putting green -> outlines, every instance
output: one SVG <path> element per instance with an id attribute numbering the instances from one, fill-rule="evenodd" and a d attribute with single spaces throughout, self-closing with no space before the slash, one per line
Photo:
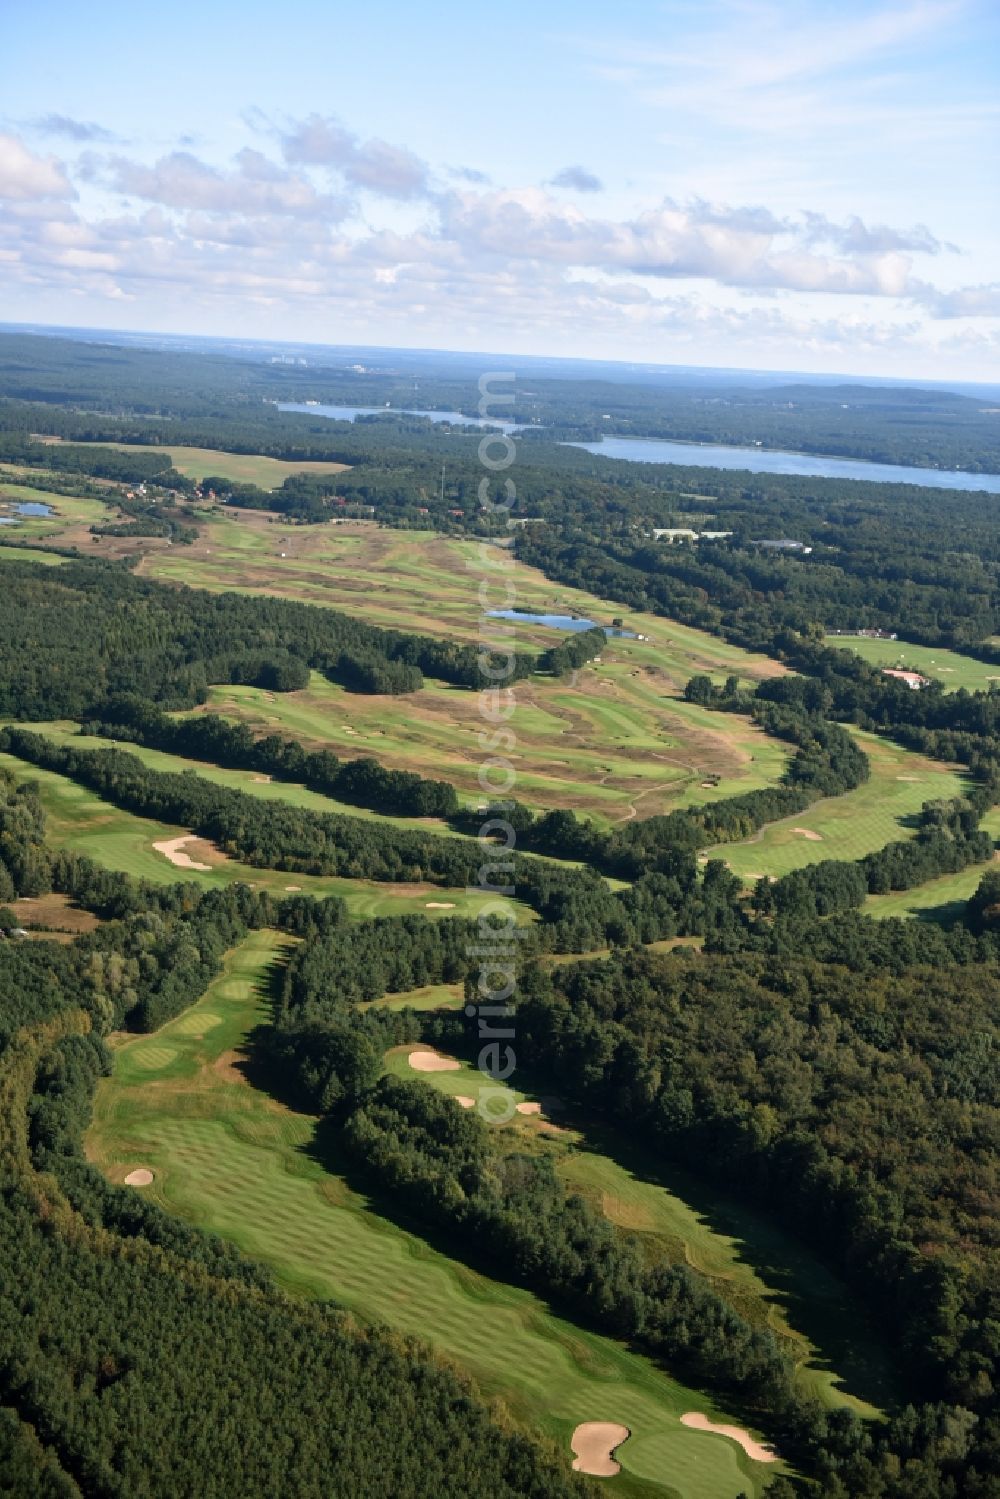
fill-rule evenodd
<path id="1" fill-rule="evenodd" d="M 238 1068 L 248 1033 L 268 1015 L 262 986 L 283 944 L 274 934 L 255 933 L 228 957 L 222 986 L 212 985 L 200 1003 L 223 1020 L 202 1038 L 177 1034 L 175 1021 L 155 1036 L 123 1040 L 116 1049 L 114 1075 L 99 1085 L 87 1152 L 116 1181 L 138 1165 L 153 1170 L 155 1180 L 145 1193 L 173 1212 L 229 1239 L 273 1267 L 285 1287 L 305 1294 L 335 1298 L 365 1320 L 381 1321 L 426 1341 L 473 1375 L 485 1395 L 502 1397 L 517 1421 L 554 1437 L 570 1462 L 569 1436 L 581 1421 L 608 1420 L 627 1425 L 633 1434 L 618 1454 L 624 1468 L 614 1490 L 626 1499 L 734 1499 L 741 1493 L 759 1497 L 778 1468 L 752 1463 L 731 1440 L 688 1430 L 679 1421 L 684 1412 L 702 1409 L 715 1421 L 733 1420 L 713 1403 L 609 1339 L 587 1333 L 551 1313 L 536 1297 L 479 1275 L 379 1215 L 372 1203 L 345 1180 L 327 1134 L 309 1117 L 292 1112 L 247 1083 Z M 179 1056 L 156 1078 L 140 1064 L 144 1049 L 166 1045 L 175 1046 Z"/>

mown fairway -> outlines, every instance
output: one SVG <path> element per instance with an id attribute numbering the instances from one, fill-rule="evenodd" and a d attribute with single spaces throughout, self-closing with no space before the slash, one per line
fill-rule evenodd
<path id="1" fill-rule="evenodd" d="M 67 777 L 38 768 L 11 755 L 0 754 L 0 765 L 13 771 L 20 781 L 36 781 L 47 816 L 47 835 L 52 846 L 87 855 L 106 868 L 162 884 L 179 880 L 192 881 L 208 889 L 240 881 L 277 895 L 296 890 L 321 898 L 334 895 L 344 898 L 351 914 L 358 919 L 413 913 L 434 917 L 447 914 L 474 915 L 489 900 L 489 896 L 430 884 L 393 884 L 255 868 L 221 856 L 199 841 L 188 850 L 196 862 L 214 861 L 206 871 L 177 867 L 152 845 L 185 836 L 189 830 L 168 826 L 117 808 Z M 523 920 L 533 919 L 533 912 L 522 906 L 517 909 Z"/>
<path id="2" fill-rule="evenodd" d="M 580 1420 L 613 1420 L 627 1425 L 633 1434 L 617 1454 L 624 1468 L 613 1489 L 625 1499 L 735 1499 L 740 1493 L 758 1497 L 775 1468 L 751 1463 L 733 1441 L 681 1427 L 679 1415 L 697 1409 L 724 1421 L 714 1404 L 608 1339 L 585 1333 L 547 1311 L 538 1299 L 477 1274 L 389 1222 L 340 1175 L 327 1132 L 317 1133 L 316 1120 L 292 1112 L 246 1082 L 241 1065 L 246 1036 L 268 1015 L 263 983 L 282 941 L 273 934 L 257 933 L 230 956 L 225 973 L 191 1009 L 153 1036 L 121 1041 L 113 1077 L 100 1083 L 87 1152 L 117 1182 L 138 1166 L 155 1172 L 149 1193 L 169 1210 L 224 1236 L 270 1264 L 288 1289 L 334 1298 L 364 1318 L 383 1322 L 426 1340 L 474 1377 L 486 1395 L 500 1395 L 521 1423 L 540 1426 L 569 1454 L 569 1437 Z"/>
<path id="3" fill-rule="evenodd" d="M 864 908 L 866 914 L 876 917 L 905 917 L 912 916 L 949 921 L 960 915 L 965 904 L 975 892 L 990 865 L 979 863 L 955 874 L 947 874 L 908 891 L 896 891 L 883 895 L 869 896 Z M 994 807 L 983 817 L 980 826 L 996 840 L 1000 837 L 1000 808 Z"/>
<path id="4" fill-rule="evenodd" d="M 756 679 L 783 670 L 775 663 L 658 617 L 629 613 L 628 627 L 648 640 L 611 640 L 600 661 L 564 680 L 519 682 L 514 720 L 519 798 L 539 807 L 571 807 L 608 823 L 773 783 L 785 765 L 786 751 L 745 722 L 707 713 L 680 697 L 688 677 L 699 672 Z M 398 532 L 362 523 L 301 528 L 252 512 L 215 512 L 195 546 L 148 554 L 140 565 L 144 574 L 205 587 L 271 594 L 344 609 L 377 624 L 470 642 L 477 641 L 482 611 L 477 597 L 481 575 L 491 579 L 488 602 L 510 603 L 509 582 L 520 610 L 572 612 L 608 625 L 623 607 L 582 591 L 552 584 L 540 572 L 517 563 L 501 572 L 480 569 L 506 558 L 499 548 L 422 532 Z M 479 800 L 476 770 L 482 758 L 476 735 L 482 727 L 476 695 L 438 683 L 400 699 L 340 693 L 316 676 L 309 692 L 272 699 L 252 689 L 219 689 L 210 705 L 346 753 L 371 752 L 386 765 L 447 776 Z M 561 639 L 557 630 L 515 621 L 510 644 L 537 653 Z M 719 786 L 700 784 L 719 776 Z"/>
<path id="5" fill-rule="evenodd" d="M 516 711 L 509 722 L 517 741 L 508 755 L 517 772 L 516 797 L 540 810 L 566 806 L 607 825 L 777 782 L 787 762 L 787 748 L 744 719 L 710 712 L 669 696 L 654 671 L 634 669 L 617 660 L 617 648 L 564 682 L 533 679 L 516 685 Z M 314 673 L 308 690 L 281 695 L 250 687 L 228 686 L 211 689 L 208 707 L 262 731 L 280 731 L 311 747 L 328 747 L 346 759 L 369 754 L 386 766 L 449 780 L 475 806 L 483 799 L 477 773 L 485 755 L 478 738 L 483 726 L 477 693 L 429 680 L 420 692 L 399 697 L 350 693 Z"/>
<path id="6" fill-rule="evenodd" d="M 830 647 L 852 651 L 871 664 L 917 672 L 929 678 L 940 680 L 946 691 L 953 691 L 963 687 L 970 691 L 989 691 L 993 683 L 1000 683 L 1000 666 L 978 661 L 971 657 L 940 647 L 926 647 L 905 642 L 854 637 L 830 637 L 825 642 Z"/>
<path id="7" fill-rule="evenodd" d="M 553 1152 L 561 1177 L 619 1227 L 639 1235 L 656 1256 L 691 1267 L 708 1278 L 714 1289 L 754 1326 L 770 1328 L 797 1367 L 801 1385 L 827 1406 L 847 1405 L 863 1414 L 873 1414 L 873 1404 L 893 1399 L 897 1391 L 887 1351 L 874 1334 L 848 1288 L 813 1255 L 767 1219 L 610 1132 L 605 1133 L 591 1121 L 569 1116 L 556 1100 L 543 1100 L 544 1115 L 519 1116 L 507 1127 L 517 1132 L 519 1149 Z M 387 1070 L 409 1081 L 418 1080 L 451 1097 L 477 1097 L 486 1084 L 481 1072 L 464 1062 L 456 1071 L 415 1072 L 407 1058 L 420 1044 L 396 1048 L 387 1057 Z M 539 1093 L 512 1087 L 517 1101 L 538 1101 Z M 398 1007 L 408 1002 L 408 995 L 397 995 L 380 1002 Z M 461 1002 L 444 992 L 441 1003 L 450 1007 Z M 419 1006 L 424 991 L 415 991 Z"/>
<path id="8" fill-rule="evenodd" d="M 927 800 L 961 796 L 967 784 L 957 770 L 906 750 L 886 740 L 860 731 L 852 731 L 871 760 L 871 777 L 863 786 L 842 796 L 823 799 L 798 815 L 768 825 L 744 843 L 720 845 L 712 851 L 748 882 L 765 875 L 778 876 L 824 859 L 854 860 L 913 833 L 921 806 Z"/>

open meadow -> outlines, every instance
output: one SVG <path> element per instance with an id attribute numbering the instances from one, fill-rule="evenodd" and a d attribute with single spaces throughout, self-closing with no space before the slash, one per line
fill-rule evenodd
<path id="1" fill-rule="evenodd" d="M 993 684 L 1000 683 L 1000 667 L 945 648 L 916 645 L 906 641 L 847 636 L 828 636 L 825 643 L 832 648 L 851 651 L 872 665 L 914 671 L 941 682 L 947 692 L 963 688 L 969 691 L 988 691 Z"/>
<path id="2" fill-rule="evenodd" d="M 271 1266 L 286 1289 L 334 1299 L 365 1320 L 387 1323 L 402 1332 L 430 1341 L 443 1356 L 470 1373 L 487 1396 L 500 1396 L 520 1425 L 542 1428 L 570 1458 L 570 1437 L 580 1421 L 613 1421 L 627 1426 L 631 1434 L 617 1454 L 623 1468 L 614 1490 L 626 1499 L 734 1499 L 761 1495 L 778 1466 L 755 1463 L 731 1439 L 682 1426 L 680 1416 L 701 1410 L 713 1421 L 730 1420 L 710 1401 L 608 1338 L 588 1333 L 552 1314 L 537 1297 L 480 1275 L 383 1216 L 338 1162 L 335 1143 L 313 1118 L 290 1110 L 247 1080 L 247 1037 L 268 1016 L 268 974 L 284 943 L 275 934 L 255 933 L 229 956 L 225 971 L 197 1004 L 153 1035 L 118 1039 L 113 1076 L 99 1085 L 87 1153 L 117 1183 L 137 1169 L 152 1172 L 152 1182 L 142 1189 L 167 1209 L 233 1241 Z"/>
<path id="3" fill-rule="evenodd" d="M 130 452 L 150 452 L 167 454 L 177 472 L 198 482 L 206 476 L 217 476 L 235 483 L 252 484 L 264 490 L 278 489 L 287 477 L 296 474 L 333 474 L 346 471 L 349 465 L 323 460 L 289 461 L 253 454 L 239 454 L 220 450 L 173 444 L 151 449 L 138 447 L 133 444 L 102 442 L 99 446 Z"/>

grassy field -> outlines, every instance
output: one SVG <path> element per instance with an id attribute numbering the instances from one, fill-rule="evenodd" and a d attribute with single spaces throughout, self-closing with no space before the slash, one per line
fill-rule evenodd
<path id="1" fill-rule="evenodd" d="M 90 525 L 110 521 L 117 511 L 97 499 L 64 495 L 9 480 L 0 475 L 0 516 L 13 516 L 13 523 L 0 526 L 0 537 L 21 540 L 61 540 L 71 530 L 78 541 L 80 532 L 86 532 Z M 51 515 L 21 515 L 13 508 L 22 503 L 44 504 L 51 508 Z"/>
<path id="2" fill-rule="evenodd" d="M 865 1415 L 897 1395 L 888 1353 L 872 1332 L 848 1288 L 815 1257 L 767 1219 L 616 1136 L 587 1121 L 569 1117 L 555 1100 L 546 1100 L 542 1116 L 517 1117 L 508 1128 L 517 1132 L 519 1149 L 552 1151 L 561 1177 L 617 1225 L 639 1236 L 651 1252 L 674 1263 L 686 1264 L 708 1278 L 716 1290 L 754 1326 L 770 1328 L 796 1366 L 801 1386 L 827 1406 L 847 1405 Z M 409 1054 L 420 1046 L 406 1045 L 387 1054 L 387 1070 L 408 1081 L 419 1080 L 452 1097 L 477 1097 L 485 1082 L 481 1073 L 464 1061 L 457 1070 L 418 1074 L 408 1063 Z M 511 1088 L 518 1102 L 538 1102 L 539 1094 L 529 1089 Z M 462 1002 L 444 989 L 440 1004 L 450 1008 Z M 409 996 L 398 995 L 380 1002 L 402 1008 Z M 430 1007 L 423 991 L 414 991 L 417 1008 Z"/>
<path id="3" fill-rule="evenodd" d="M 10 544 L 3 535 L 0 535 L 0 563 L 7 561 L 25 561 L 36 562 L 50 566 L 58 566 L 70 559 L 44 550 Z M 3 527 L 4 531 L 14 529 Z"/>
<path id="4" fill-rule="evenodd" d="M 962 908 L 978 887 L 989 866 L 980 864 L 954 874 L 945 875 L 910 890 L 891 892 L 885 895 L 869 896 L 864 908 L 866 914 L 877 917 L 917 917 L 948 922 L 961 914 Z M 980 826 L 996 840 L 1000 837 L 1000 808 L 992 808 L 982 820 Z"/>
<path id="5" fill-rule="evenodd" d="M 474 915 L 489 901 L 488 895 L 429 884 L 396 884 L 259 869 L 214 854 L 200 842 L 191 850 L 198 861 L 213 859 L 212 867 L 204 871 L 177 868 L 152 845 L 184 836 L 187 830 L 164 825 L 117 808 L 66 777 L 36 767 L 13 756 L 0 753 L 0 766 L 11 769 L 20 781 L 37 781 L 47 817 L 47 833 L 51 845 L 87 855 L 105 867 L 162 884 L 183 879 L 211 889 L 238 881 L 278 894 L 295 889 L 320 898 L 335 895 L 344 898 L 352 916 L 358 919 L 413 913 L 434 917 L 447 914 Z M 530 909 L 522 905 L 517 909 L 522 920 L 534 919 Z M 445 910 L 431 903 L 447 903 Z"/>
<path id="6" fill-rule="evenodd" d="M 173 466 L 179 473 L 198 482 L 207 475 L 218 476 L 236 483 L 247 483 L 269 490 L 279 487 L 289 475 L 302 473 L 319 474 L 333 474 L 345 471 L 350 466 L 330 461 L 286 461 L 265 456 L 237 454 L 198 447 L 169 445 L 151 450 L 137 448 L 134 444 L 100 443 L 100 446 L 124 451 L 151 451 L 169 454 Z"/>
<path id="7" fill-rule="evenodd" d="M 123 749 L 154 771 L 176 773 L 190 770 L 207 780 L 265 801 L 277 801 L 308 810 L 343 815 L 385 823 L 401 829 L 421 831 L 444 837 L 468 838 L 453 830 L 443 819 L 389 816 L 344 802 L 296 783 L 273 781 L 247 770 L 229 769 L 212 764 L 126 742 L 121 743 L 76 732 L 76 725 L 68 720 L 30 724 L 31 731 L 39 733 L 61 745 L 72 744 L 74 748 L 105 751 L 114 746 Z"/>
<path id="8" fill-rule="evenodd" d="M 616 659 L 617 651 L 607 653 L 600 666 L 581 669 L 574 682 L 528 681 L 517 684 L 517 708 L 511 721 L 517 739 L 509 757 L 517 772 L 516 797 L 537 808 L 570 807 L 605 825 L 771 784 L 779 779 L 787 762 L 788 749 L 745 719 L 711 712 L 666 695 L 650 671 L 635 671 Z M 346 759 L 370 754 L 386 766 L 450 780 L 466 800 L 477 805 L 482 798 L 477 772 L 484 756 L 477 739 L 482 726 L 477 693 L 429 680 L 417 695 L 387 696 L 350 693 L 314 673 L 308 690 L 280 695 L 252 687 L 228 686 L 211 689 L 207 707 L 262 731 L 280 731 L 311 747 L 327 746 Z"/>
<path id="9" fill-rule="evenodd" d="M 962 795 L 967 783 L 957 770 L 904 749 L 884 739 L 859 731 L 852 731 L 872 762 L 870 780 L 854 791 L 838 797 L 823 799 L 799 815 L 770 824 L 744 843 L 720 845 L 712 851 L 748 882 L 765 875 L 779 876 L 824 859 L 855 860 L 895 840 L 911 836 L 923 801 Z"/>
<path id="10" fill-rule="evenodd" d="M 944 648 L 915 645 L 908 642 L 851 637 L 827 637 L 826 644 L 832 647 L 852 651 L 873 665 L 915 671 L 929 678 L 938 678 L 949 692 L 963 687 L 970 691 L 988 691 L 992 684 L 1000 682 L 1000 668 Z"/>
<path id="11" fill-rule="evenodd" d="M 755 679 L 782 671 L 778 664 L 653 615 L 629 614 L 628 625 L 646 640 L 613 640 L 598 663 L 561 682 L 539 680 L 517 684 L 515 719 L 518 796 L 537 807 L 572 807 L 609 823 L 772 783 L 784 767 L 787 752 L 746 722 L 724 720 L 682 700 L 682 687 L 695 672 Z M 260 514 L 227 512 L 210 516 L 197 545 L 148 554 L 140 566 L 145 575 L 216 589 L 239 589 L 339 607 L 371 622 L 471 642 L 478 639 L 481 611 L 475 565 L 483 552 L 492 564 L 506 555 L 497 548 L 420 532 L 397 532 L 362 523 L 296 529 Z M 475 735 L 482 726 L 475 694 L 438 683 L 409 698 L 369 698 L 345 694 L 316 677 L 306 693 L 272 698 L 254 689 L 219 689 L 211 705 L 268 727 L 287 728 L 313 744 L 329 744 L 339 752 L 371 751 L 386 765 L 448 776 L 478 799 L 477 767 L 482 757 Z M 579 590 L 552 584 L 536 569 L 514 563 L 508 577 L 521 610 L 573 612 L 609 624 L 622 607 Z M 540 652 L 560 637 L 551 628 L 517 623 L 514 643 L 521 649 Z M 507 591 L 493 578 L 498 603 Z M 718 787 L 701 785 L 718 776 Z"/>
<path id="12" fill-rule="evenodd" d="M 678 1416 L 695 1409 L 725 1421 L 713 1403 L 608 1339 L 589 1334 L 551 1314 L 539 1299 L 481 1276 L 384 1218 L 342 1172 L 327 1132 L 248 1084 L 241 1063 L 248 1033 L 268 1015 L 265 984 L 280 938 L 258 932 L 230 956 L 225 971 L 198 1004 L 153 1036 L 123 1040 L 116 1050 L 114 1076 L 100 1083 L 87 1152 L 117 1182 L 139 1165 L 155 1172 L 149 1193 L 166 1208 L 236 1242 L 245 1251 L 269 1263 L 287 1289 L 335 1299 L 364 1319 L 380 1321 L 433 1343 L 440 1353 L 471 1373 L 486 1395 L 501 1397 L 521 1424 L 540 1427 L 569 1453 L 569 1437 L 580 1420 L 611 1420 L 626 1424 L 633 1433 L 618 1454 L 624 1468 L 614 1488 L 625 1499 L 735 1499 L 740 1493 L 759 1497 L 775 1469 L 750 1462 L 731 1440 L 682 1427 Z"/>

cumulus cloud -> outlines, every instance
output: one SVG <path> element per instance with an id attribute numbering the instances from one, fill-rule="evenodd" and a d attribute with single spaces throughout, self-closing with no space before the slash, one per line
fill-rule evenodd
<path id="1" fill-rule="evenodd" d="M 557 188 L 564 188 L 586 193 L 595 193 L 603 191 L 603 183 L 596 175 L 580 165 L 576 165 L 563 168 L 554 174 L 547 184 Z"/>
<path id="2" fill-rule="evenodd" d="M 79 120 L 59 113 L 49 113 L 30 121 L 32 128 L 42 133 L 62 137 L 75 142 L 84 143 L 98 142 L 109 143 L 114 142 L 116 138 L 110 131 L 95 122 Z"/>
<path id="3" fill-rule="evenodd" d="M 42 157 L 30 151 L 19 137 L 3 132 L 0 136 L 0 199 L 17 201 L 68 198 L 74 196 L 74 191 L 61 164 L 54 156 Z"/>
<path id="4" fill-rule="evenodd" d="M 176 151 L 161 157 L 151 167 L 118 155 L 103 165 L 102 176 L 116 192 L 177 209 L 196 209 L 211 213 L 272 214 L 339 221 L 348 215 L 351 205 L 343 198 L 319 192 L 305 175 L 290 171 L 249 146 L 237 154 L 233 171 L 222 171 L 186 151 Z"/>
<path id="5" fill-rule="evenodd" d="M 394 145 L 377 138 L 362 141 L 334 118 L 313 114 L 282 134 L 282 149 L 286 162 L 299 165 L 325 166 L 337 169 L 350 184 L 391 198 L 410 199 L 422 196 L 428 191 L 428 165 L 406 147 Z"/>

